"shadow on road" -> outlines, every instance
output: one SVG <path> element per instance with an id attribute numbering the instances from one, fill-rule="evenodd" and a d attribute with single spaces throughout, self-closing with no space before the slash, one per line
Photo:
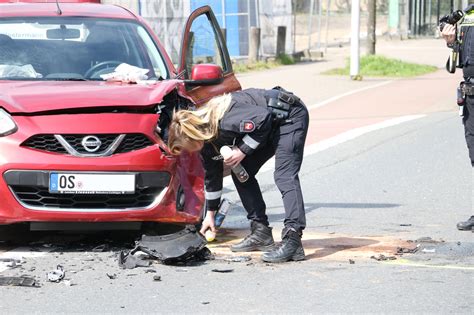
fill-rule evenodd
<path id="1" fill-rule="evenodd" d="M 305 209 L 306 215 L 317 209 L 324 208 L 350 209 L 376 209 L 393 208 L 400 207 L 400 204 L 384 203 L 305 203 Z M 281 221 L 285 218 L 285 213 L 280 213 L 278 214 L 269 214 L 268 216 L 270 222 Z M 267 209 L 280 208 L 283 210 L 283 206 L 277 206 L 273 207 L 267 207 Z"/>

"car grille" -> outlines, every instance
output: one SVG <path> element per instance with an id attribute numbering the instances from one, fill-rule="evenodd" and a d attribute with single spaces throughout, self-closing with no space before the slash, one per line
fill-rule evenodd
<path id="1" fill-rule="evenodd" d="M 153 143 L 145 136 L 141 134 L 128 134 L 123 140 L 119 146 L 115 153 L 124 153 L 133 151 L 137 150 L 153 145 Z"/>
<path id="2" fill-rule="evenodd" d="M 42 134 L 33 136 L 23 142 L 22 146 L 44 151 L 62 154 L 69 154 L 65 147 L 59 142 L 54 135 L 48 134 Z M 116 150 L 111 154 L 125 153 L 145 148 L 154 144 L 148 137 L 142 134 L 126 134 Z M 66 134 L 62 136 L 64 139 L 79 155 L 82 154 L 86 155 L 90 153 L 82 146 L 82 140 L 89 135 L 83 134 Z M 98 138 L 102 143 L 99 149 L 94 154 L 98 155 L 102 154 L 108 150 L 113 142 L 118 138 L 119 134 L 99 134 L 94 136 Z"/>
<path id="3" fill-rule="evenodd" d="M 138 208 L 144 208 L 151 205 L 157 196 L 162 191 L 163 187 L 150 187 L 138 189 L 134 194 L 53 194 L 49 193 L 48 188 L 35 186 L 10 186 L 18 199 L 24 204 L 31 207 L 82 209 L 115 209 Z"/>
<path id="4" fill-rule="evenodd" d="M 22 145 L 28 147 L 36 149 L 50 152 L 66 154 L 67 152 L 66 150 L 53 135 L 36 135 L 26 140 Z"/>

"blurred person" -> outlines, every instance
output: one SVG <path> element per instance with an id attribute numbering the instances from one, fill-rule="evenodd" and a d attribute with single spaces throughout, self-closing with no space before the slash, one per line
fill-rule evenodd
<path id="1" fill-rule="evenodd" d="M 460 32 L 457 32 L 457 25 L 445 24 L 442 28 L 441 33 L 446 42 L 448 47 L 452 49 L 457 55 L 458 61 L 455 57 L 448 61 L 447 68 L 449 72 L 454 73 L 456 66 L 463 69 L 463 73 L 464 81 L 460 83 L 459 94 L 464 100 L 458 98 L 458 104 L 462 106 L 460 114 L 463 116 L 463 122 L 465 130 L 465 136 L 472 166 L 474 167 L 474 5 L 470 5 L 465 11 L 465 15 L 460 22 Z M 470 218 L 457 224 L 457 229 L 465 231 L 474 231 L 474 214 Z"/>
<path id="2" fill-rule="evenodd" d="M 261 258 L 268 262 L 279 262 L 303 260 L 305 256 L 301 240 L 303 230 L 306 224 L 304 202 L 298 175 L 302 163 L 304 146 L 309 122 L 308 110 L 298 97 L 277 86 L 273 90 L 251 89 L 235 92 L 211 99 L 206 105 L 195 111 L 182 110 L 175 113 L 169 131 L 169 146 L 173 154 L 180 154 L 183 150 L 189 152 L 200 151 L 205 171 L 206 216 L 202 224 L 201 233 L 204 234 L 209 229 L 215 233 L 215 214 L 220 202 L 223 183 L 223 164 L 233 167 L 241 164 L 248 174 L 248 178 L 244 183 L 232 172 L 232 178 L 251 224 L 251 232 L 240 242 L 231 246 L 231 251 L 238 252 L 260 250 L 265 252 Z M 282 232 L 282 241 L 280 246 L 275 246 L 261 190 L 255 176 L 263 164 L 275 155 L 274 181 L 281 193 L 285 210 L 284 228 Z M 220 153 L 222 146 L 232 146 L 231 154 L 224 159 Z"/>

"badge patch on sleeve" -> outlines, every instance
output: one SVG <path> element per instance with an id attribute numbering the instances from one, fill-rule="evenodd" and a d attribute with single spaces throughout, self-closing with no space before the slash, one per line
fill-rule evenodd
<path id="1" fill-rule="evenodd" d="M 251 120 L 242 120 L 240 123 L 240 132 L 249 133 L 254 131 L 255 129 L 255 123 Z"/>

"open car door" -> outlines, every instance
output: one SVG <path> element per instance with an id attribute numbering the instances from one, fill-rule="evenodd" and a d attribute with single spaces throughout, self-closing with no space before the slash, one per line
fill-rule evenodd
<path id="1" fill-rule="evenodd" d="M 204 6 L 195 10 L 189 17 L 185 27 L 179 61 L 178 72 L 181 77 L 185 79 L 185 94 L 192 99 L 195 104 L 200 105 L 206 102 L 212 97 L 241 89 L 240 84 L 235 77 L 226 44 L 215 16 L 212 10 L 209 6 Z"/>

